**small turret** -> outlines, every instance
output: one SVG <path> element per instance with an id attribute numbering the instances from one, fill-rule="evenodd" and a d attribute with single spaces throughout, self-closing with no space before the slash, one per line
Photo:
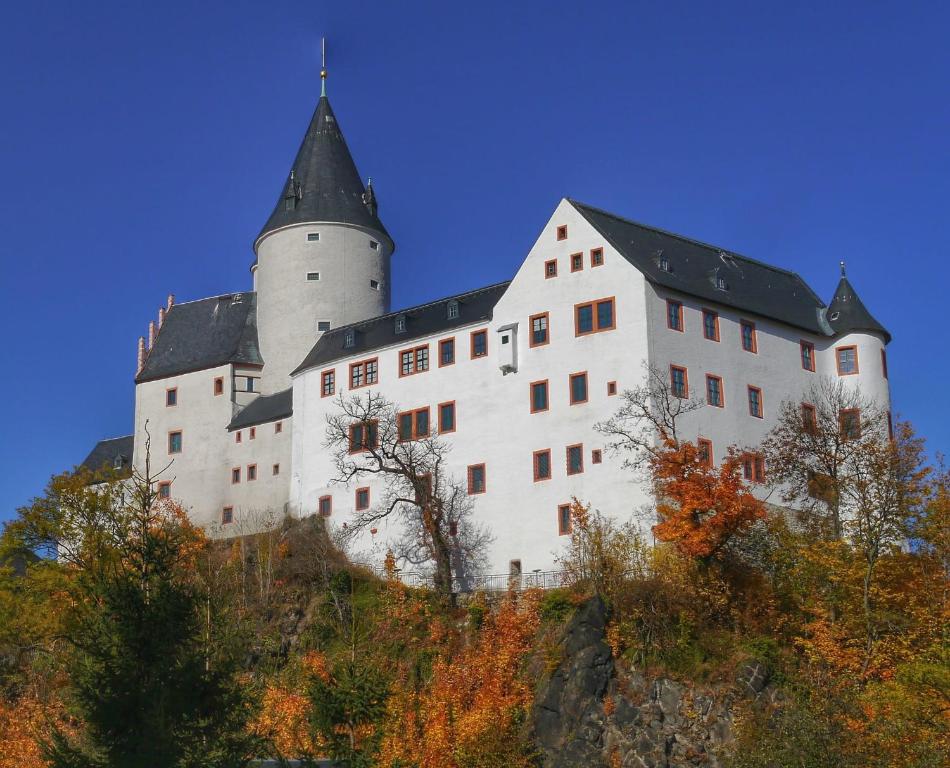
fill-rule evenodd
<path id="1" fill-rule="evenodd" d="M 855 331 L 860 331 L 880 335 L 886 343 L 890 343 L 891 335 L 869 312 L 846 277 L 846 271 L 845 262 L 840 262 L 841 277 L 831 302 L 827 310 L 827 319 L 836 335 L 840 336 Z"/>

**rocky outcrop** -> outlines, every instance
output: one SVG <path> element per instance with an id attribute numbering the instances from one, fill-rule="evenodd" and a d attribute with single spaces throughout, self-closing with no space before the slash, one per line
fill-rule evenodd
<path id="1" fill-rule="evenodd" d="M 544 768 L 679 768 L 689 766 L 720 767 L 719 753 L 732 739 L 733 712 L 737 701 L 749 699 L 775 701 L 775 692 L 769 685 L 769 668 L 762 662 L 750 659 L 738 668 L 734 684 L 699 689 L 665 677 L 648 678 L 635 671 L 626 672 L 616 665 L 605 637 L 607 614 L 603 601 L 595 598 L 580 606 L 558 640 L 559 664 L 537 693 L 532 714 L 533 735 Z"/>

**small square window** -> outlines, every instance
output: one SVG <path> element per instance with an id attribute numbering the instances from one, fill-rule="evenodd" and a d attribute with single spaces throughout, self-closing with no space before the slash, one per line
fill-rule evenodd
<path id="1" fill-rule="evenodd" d="M 319 498 L 318 503 L 318 515 L 325 517 L 329 517 L 332 513 L 332 497 L 328 495 Z"/>
<path id="2" fill-rule="evenodd" d="M 618 390 L 616 381 L 607 381 L 607 395 L 612 396 L 616 395 Z"/>
<path id="3" fill-rule="evenodd" d="M 316 232 L 312 232 L 307 234 L 307 242 L 316 242 L 320 240 L 320 234 Z"/>
<path id="4" fill-rule="evenodd" d="M 158 494 L 159 498 L 165 499 L 170 498 L 171 492 L 171 482 L 169 481 L 159 482 L 158 489 Z"/>
<path id="5" fill-rule="evenodd" d="M 182 431 L 174 431 L 168 433 L 168 454 L 177 454 L 182 452 Z"/>
<path id="6" fill-rule="evenodd" d="M 575 272 L 583 270 L 583 253 L 575 253 L 570 255 L 571 272 Z"/>
<path id="7" fill-rule="evenodd" d="M 571 405 L 586 403 L 588 400 L 588 383 L 586 371 L 569 375 L 569 401 Z"/>
<path id="8" fill-rule="evenodd" d="M 562 241 L 567 239 L 568 235 L 568 230 L 567 225 L 557 225 L 556 236 L 558 241 Z"/>
<path id="9" fill-rule="evenodd" d="M 583 472 L 583 447 L 581 443 L 573 446 L 568 446 L 566 450 L 567 460 L 567 474 L 570 475 L 578 474 Z"/>
<path id="10" fill-rule="evenodd" d="M 372 290 L 376 290 L 378 291 L 380 287 L 380 285 L 379 281 L 372 279 L 370 281 L 370 286 Z"/>
<path id="11" fill-rule="evenodd" d="M 370 508 L 370 489 L 367 487 L 356 488 L 355 497 L 355 507 L 357 511 L 364 511 Z"/>
<path id="12" fill-rule="evenodd" d="M 590 251 L 591 266 L 595 267 L 603 265 L 604 261 L 604 257 L 603 248 L 595 248 Z"/>
<path id="13" fill-rule="evenodd" d="M 247 481 L 255 481 L 257 478 L 257 464 L 247 465 Z"/>
<path id="14" fill-rule="evenodd" d="M 551 453 L 549 449 L 545 449 L 534 452 L 533 457 L 533 478 L 535 482 L 539 481 L 551 479 L 552 475 L 551 460 Z"/>
<path id="15" fill-rule="evenodd" d="M 602 463 L 602 451 L 599 449 L 592 449 L 592 464 L 598 464 Z"/>
<path id="16" fill-rule="evenodd" d="M 329 331 L 331 327 L 330 321 L 321 320 L 317 322 L 317 329 L 319 333 L 325 333 Z"/>
<path id="17" fill-rule="evenodd" d="M 549 407 L 548 388 L 548 381 L 544 380 L 530 383 L 530 412 L 533 413 L 547 411 Z"/>
<path id="18" fill-rule="evenodd" d="M 572 531 L 572 512 L 570 504 L 563 504 L 558 507 L 558 535 L 570 535 Z"/>
<path id="19" fill-rule="evenodd" d="M 215 396 L 222 395 L 224 391 L 224 377 L 215 377 L 213 384 L 213 391 Z"/>
<path id="20" fill-rule="evenodd" d="M 545 261 L 545 270 L 544 268 L 545 279 L 553 278 L 557 276 L 557 263 L 556 259 L 552 260 Z"/>
<path id="21" fill-rule="evenodd" d="M 320 281 L 320 272 L 307 272 L 307 281 Z"/>
<path id="22" fill-rule="evenodd" d="M 237 484 L 241 482 L 241 467 L 232 468 L 231 473 L 231 484 Z"/>
<path id="23" fill-rule="evenodd" d="M 222 512 L 221 519 L 222 524 L 229 524 L 233 522 L 233 508 L 229 506 L 223 508 Z"/>
<path id="24" fill-rule="evenodd" d="M 171 407 L 177 405 L 177 388 L 170 388 L 166 390 L 166 407 Z"/>
<path id="25" fill-rule="evenodd" d="M 371 239 L 370 244 L 370 248 L 373 250 L 378 250 L 379 248 L 379 243 L 376 241 L 372 241 Z"/>
<path id="26" fill-rule="evenodd" d="M 486 356 L 487 354 L 487 330 L 480 330 L 471 332 L 471 358 L 474 359 Z"/>
<path id="27" fill-rule="evenodd" d="M 481 494 L 486 492 L 486 475 L 485 464 L 478 464 L 468 466 L 468 493 L 471 495 Z"/>

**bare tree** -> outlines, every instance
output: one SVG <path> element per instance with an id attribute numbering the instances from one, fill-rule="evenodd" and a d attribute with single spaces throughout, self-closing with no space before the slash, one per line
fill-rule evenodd
<path id="1" fill-rule="evenodd" d="M 480 557 L 491 539 L 487 529 L 473 521 L 473 507 L 466 488 L 452 476 L 447 460 L 450 444 L 436 434 L 429 423 L 420 423 L 415 414 L 402 418 L 396 405 L 371 391 L 364 396 L 338 397 L 339 412 L 327 418 L 326 447 L 332 452 L 336 474 L 331 482 L 347 484 L 368 477 L 380 479 L 385 491 L 370 509 L 356 512 L 348 530 L 355 532 L 364 531 L 387 519 L 400 519 L 404 530 L 394 552 L 397 558 L 413 564 L 431 563 L 436 591 L 446 600 L 452 601 L 453 573 L 463 577 L 478 566 Z"/>
<path id="2" fill-rule="evenodd" d="M 881 443 L 887 439 L 887 413 L 873 400 L 839 379 L 821 377 L 809 388 L 800 400 L 786 400 L 781 404 L 778 421 L 762 444 L 771 484 L 779 490 L 782 500 L 798 509 L 802 520 L 812 524 L 832 539 L 839 540 L 843 537 L 843 505 L 855 466 L 853 459 L 867 452 L 869 444 Z"/>
<path id="3" fill-rule="evenodd" d="M 627 455 L 623 466 L 639 471 L 643 469 L 646 462 L 670 445 L 677 446 L 680 440 L 680 421 L 682 417 L 702 407 L 704 401 L 693 397 L 682 397 L 674 391 L 671 380 L 666 372 L 645 364 L 646 380 L 642 385 L 623 391 L 621 406 L 616 413 L 607 420 L 595 425 L 595 429 L 607 438 L 609 450 Z"/>

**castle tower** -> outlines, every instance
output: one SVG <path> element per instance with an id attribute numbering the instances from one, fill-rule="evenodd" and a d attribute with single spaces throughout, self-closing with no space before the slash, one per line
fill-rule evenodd
<path id="1" fill-rule="evenodd" d="M 325 92 L 326 72 L 324 68 L 322 93 L 277 204 L 253 245 L 257 259 L 252 268 L 257 299 L 257 321 L 260 350 L 265 363 L 262 378 L 262 391 L 269 394 L 290 386 L 290 375 L 325 330 L 390 312 L 390 260 L 395 246 L 377 215 L 377 205 L 371 181 L 365 188 Z"/>

